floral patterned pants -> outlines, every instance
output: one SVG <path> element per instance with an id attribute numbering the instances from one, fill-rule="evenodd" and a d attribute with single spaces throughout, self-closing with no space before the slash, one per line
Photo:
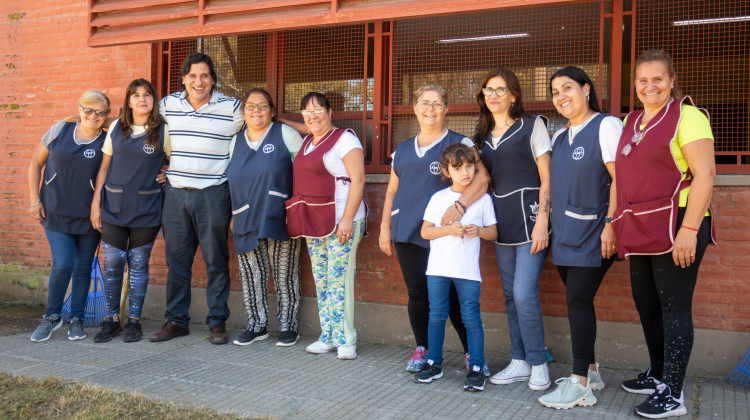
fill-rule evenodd
<path id="1" fill-rule="evenodd" d="M 365 220 L 354 221 L 353 237 L 344 244 L 340 243 L 335 233 L 325 238 L 307 238 L 307 246 L 311 261 L 313 277 L 315 282 L 321 330 L 320 341 L 326 343 L 331 343 L 336 347 L 356 344 L 356 330 L 354 326 L 354 280 L 356 272 L 356 251 L 365 231 Z"/>

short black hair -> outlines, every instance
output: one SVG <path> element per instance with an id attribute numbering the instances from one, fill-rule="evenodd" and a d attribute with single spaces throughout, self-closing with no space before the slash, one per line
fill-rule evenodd
<path id="1" fill-rule="evenodd" d="M 326 110 L 330 110 L 331 108 L 330 104 L 327 98 L 323 93 L 317 92 L 309 92 L 301 99 L 300 110 L 304 110 L 309 102 L 314 99 L 318 104 L 326 109 Z"/>
<path id="2" fill-rule="evenodd" d="M 212 93 L 217 81 L 217 76 L 214 65 L 209 55 L 205 54 L 206 53 L 197 52 L 185 58 L 180 68 L 180 72 L 182 77 L 188 75 L 193 64 L 204 63 L 208 66 L 210 74 L 214 82 L 212 86 L 211 91 Z"/>

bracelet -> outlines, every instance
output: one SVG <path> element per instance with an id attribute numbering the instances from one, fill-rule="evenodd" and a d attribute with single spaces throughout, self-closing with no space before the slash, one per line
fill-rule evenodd
<path id="1" fill-rule="evenodd" d="M 698 229 L 693 228 L 683 225 L 681 225 L 681 228 L 684 228 L 689 230 L 698 232 L 700 230 Z"/>
<path id="2" fill-rule="evenodd" d="M 34 207 L 40 204 L 41 202 L 41 200 L 40 200 L 35 203 L 29 206 L 30 207 Z"/>
<path id="3" fill-rule="evenodd" d="M 463 216 L 465 214 L 465 210 L 462 211 L 462 210 L 461 206 L 460 208 L 457 201 L 455 204 L 454 202 L 454 206 L 459 212 Z"/>
<path id="4" fill-rule="evenodd" d="M 466 206 L 461 203 L 460 200 L 456 200 L 455 203 L 458 204 L 463 210 L 465 214 L 466 208 L 467 210 Z"/>

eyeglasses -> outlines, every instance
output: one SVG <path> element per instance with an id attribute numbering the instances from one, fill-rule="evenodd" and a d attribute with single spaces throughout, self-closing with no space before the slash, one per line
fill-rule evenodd
<path id="1" fill-rule="evenodd" d="M 308 118 L 314 116 L 312 115 L 319 116 L 323 115 L 327 112 L 326 108 L 316 108 L 312 110 L 302 110 L 301 113 L 303 116 Z"/>
<path id="2" fill-rule="evenodd" d="M 82 111 L 86 116 L 90 116 L 93 112 L 97 117 L 101 118 L 106 117 L 109 113 L 108 111 L 96 110 L 91 108 L 85 107 L 80 107 Z"/>
<path id="3" fill-rule="evenodd" d="M 259 111 L 263 112 L 269 109 L 270 105 L 267 103 L 261 103 L 257 104 L 248 102 L 244 104 L 245 108 L 245 110 L 252 112 L 253 111 L 257 108 Z"/>
<path id="4" fill-rule="evenodd" d="M 638 145 L 643 138 L 644 132 L 641 128 L 633 134 L 629 143 L 625 145 L 621 151 L 621 156 L 628 156 L 632 151 L 634 147 Z"/>
<path id="5" fill-rule="evenodd" d="M 416 105 L 419 109 L 423 110 L 423 111 L 428 109 L 431 108 L 437 111 L 440 111 L 446 108 L 447 105 L 445 103 L 438 101 L 433 102 L 425 101 L 421 101 L 416 104 Z"/>
<path id="6" fill-rule="evenodd" d="M 509 88 L 505 87 L 499 87 L 494 89 L 489 87 L 485 87 L 481 89 L 483 94 L 487 97 L 492 97 L 493 93 L 497 94 L 498 98 L 503 96 L 508 92 Z"/>

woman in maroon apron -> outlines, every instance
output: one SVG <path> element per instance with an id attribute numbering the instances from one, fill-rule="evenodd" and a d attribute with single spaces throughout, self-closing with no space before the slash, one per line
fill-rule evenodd
<path id="1" fill-rule="evenodd" d="M 645 109 L 632 112 L 627 116 L 616 159 L 617 210 L 613 216 L 613 226 L 617 240 L 617 250 L 619 258 L 629 258 L 633 298 L 639 313 L 650 357 L 650 368 L 636 379 L 623 381 L 622 387 L 629 392 L 650 395 L 645 402 L 635 407 L 635 412 L 643 417 L 658 418 L 687 414 L 682 391 L 685 374 L 693 344 L 692 299 L 700 263 L 708 244 L 715 243 L 711 213 L 709 207 L 715 174 L 713 139 L 709 122 L 705 115 L 692 105 L 689 97 L 683 97 L 676 85 L 676 77 L 670 56 L 661 50 L 649 50 L 640 55 L 635 64 L 633 78 L 638 97 Z"/>
<path id="2" fill-rule="evenodd" d="M 301 100 L 301 108 L 305 123 L 310 133 L 306 136 L 293 164 L 293 197 L 286 201 L 288 234 L 292 238 L 305 237 L 310 258 L 316 288 L 321 329 L 319 340 L 308 346 L 305 351 L 316 354 L 326 353 L 336 348 L 339 359 L 356 359 L 356 330 L 354 326 L 354 281 L 356 270 L 356 253 L 359 243 L 364 235 L 366 211 L 363 199 L 365 180 L 364 157 L 361 143 L 352 130 L 334 128 L 331 121 L 332 111 L 326 96 L 317 92 L 310 92 Z"/>

